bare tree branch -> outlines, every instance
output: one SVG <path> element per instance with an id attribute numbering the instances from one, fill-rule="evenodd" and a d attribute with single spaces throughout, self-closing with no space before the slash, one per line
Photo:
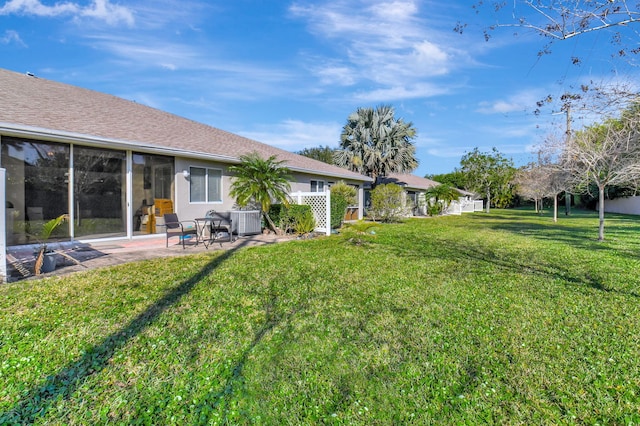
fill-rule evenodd
<path id="1" fill-rule="evenodd" d="M 629 53 L 638 54 L 640 50 L 635 37 L 627 45 L 624 41 L 621 31 L 627 31 L 640 21 L 640 12 L 637 5 L 633 5 L 633 0 L 557 0 L 553 1 L 545 0 L 516 0 L 512 2 L 479 0 L 472 7 L 479 13 L 487 8 L 493 13 L 505 12 L 510 8 L 509 21 L 499 22 L 488 27 L 484 32 L 487 40 L 491 37 L 489 32 L 501 28 L 511 28 L 516 27 L 533 31 L 550 41 L 539 51 L 539 55 L 550 53 L 550 45 L 555 41 L 562 41 L 595 32 L 611 30 L 611 42 L 620 45 L 619 56 L 625 56 Z M 459 22 L 453 30 L 462 33 L 467 26 Z M 572 58 L 575 64 L 581 61 L 577 58 Z"/>

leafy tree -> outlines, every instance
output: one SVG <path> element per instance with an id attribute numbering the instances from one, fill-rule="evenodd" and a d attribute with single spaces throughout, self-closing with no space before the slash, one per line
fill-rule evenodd
<path id="1" fill-rule="evenodd" d="M 297 154 L 323 162 L 329 164 L 334 164 L 334 152 L 337 150 L 328 146 L 318 146 L 320 147 L 305 148 L 302 150 L 295 153 Z"/>
<path id="2" fill-rule="evenodd" d="M 373 220 L 379 219 L 383 222 L 389 222 L 398 221 L 402 216 L 404 209 L 404 190 L 399 185 L 392 183 L 388 184 L 381 184 L 371 191 L 371 208 L 369 213 Z"/>
<path id="3" fill-rule="evenodd" d="M 458 170 L 456 170 L 453 172 L 442 174 L 429 174 L 425 175 L 425 178 L 430 179 L 442 184 L 446 184 L 455 188 L 461 189 L 465 187 L 464 174 Z"/>
<path id="4" fill-rule="evenodd" d="M 515 172 L 512 160 L 506 158 L 494 147 L 490 153 L 483 153 L 476 147 L 473 151 L 464 155 L 461 160 L 461 171 L 465 177 L 465 189 L 479 193 L 486 197 L 486 212 L 490 213 L 490 206 L 492 202 L 498 207 L 507 207 L 513 198 L 513 191 L 512 178 Z"/>
<path id="5" fill-rule="evenodd" d="M 284 161 L 278 161 L 275 156 L 271 156 L 267 159 L 264 159 L 256 152 L 240 156 L 241 163 L 228 168 L 234 175 L 229 194 L 236 199 L 236 203 L 242 208 L 252 203 L 259 205 L 265 220 L 269 227 L 276 233 L 280 232 L 275 225 L 269 215 L 269 209 L 273 200 L 288 206 L 289 202 L 290 180 L 289 169 L 283 166 Z"/>
<path id="6" fill-rule="evenodd" d="M 416 135 L 416 131 L 412 123 L 394 117 L 394 109 L 390 106 L 383 105 L 376 108 L 359 108 L 349 116 L 341 134 L 340 148 L 336 150 L 334 157 L 335 165 L 369 176 L 374 179 L 373 186 L 377 184 L 378 178 L 384 177 L 393 172 L 406 173 L 415 169 L 418 165 L 418 161 L 415 156 L 415 146 L 412 141 Z"/>

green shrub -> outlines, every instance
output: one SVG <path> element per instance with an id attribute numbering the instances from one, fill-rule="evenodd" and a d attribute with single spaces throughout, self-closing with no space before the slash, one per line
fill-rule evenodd
<path id="1" fill-rule="evenodd" d="M 427 201 L 426 206 L 426 211 L 429 216 L 437 216 L 441 214 L 443 212 L 444 208 L 443 204 L 439 201 Z"/>
<path id="2" fill-rule="evenodd" d="M 315 229 L 316 225 L 316 221 L 312 212 L 311 209 L 297 211 L 299 212 L 294 216 L 294 229 L 293 229 L 296 234 L 303 235 L 312 233 Z"/>
<path id="3" fill-rule="evenodd" d="M 274 222 L 276 226 L 281 227 L 281 213 L 282 215 L 283 211 L 286 211 L 286 207 L 282 204 L 272 204 L 269 209 L 268 213 L 270 217 Z"/>
<path id="4" fill-rule="evenodd" d="M 354 187 L 347 184 L 343 181 L 339 181 L 333 185 L 330 190 L 332 198 L 336 196 L 342 196 L 346 200 L 347 206 L 353 206 L 357 204 L 357 191 Z"/>
<path id="5" fill-rule="evenodd" d="M 334 229 L 340 228 L 343 222 L 347 207 L 352 206 L 357 204 L 357 189 L 347 184 L 343 181 L 339 181 L 331 187 L 331 228 Z"/>
<path id="6" fill-rule="evenodd" d="M 272 219 L 273 219 L 275 224 L 286 233 L 291 232 L 296 232 L 296 222 L 298 221 L 304 216 L 308 214 L 313 218 L 313 214 L 310 205 L 304 205 L 290 204 L 288 208 L 282 204 L 274 204 L 270 207 L 269 214 Z"/>
<path id="7" fill-rule="evenodd" d="M 331 228 L 334 229 L 340 228 L 343 222 L 345 215 L 346 209 L 349 205 L 348 201 L 344 197 L 340 192 L 334 195 L 332 191 L 331 200 L 330 212 L 331 216 Z"/>
<path id="8" fill-rule="evenodd" d="M 403 204 L 403 189 L 398 185 L 393 183 L 378 185 L 371 193 L 371 209 L 369 210 L 369 214 L 373 220 L 379 220 L 383 222 L 390 222 L 399 221 L 403 214 L 404 209 Z"/>

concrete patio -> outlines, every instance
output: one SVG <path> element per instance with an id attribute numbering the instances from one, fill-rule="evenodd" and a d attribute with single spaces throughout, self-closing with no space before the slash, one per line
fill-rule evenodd
<path id="1" fill-rule="evenodd" d="M 75 272 L 111 266 L 131 262 L 164 257 L 189 255 L 218 250 L 224 250 L 270 244 L 293 240 L 296 236 L 279 236 L 272 234 L 262 234 L 246 236 L 237 236 L 234 242 L 225 241 L 212 243 L 208 248 L 201 242 L 197 244 L 191 240 L 187 240 L 183 250 L 182 242 L 175 238 L 169 240 L 169 246 L 165 248 L 166 240 L 164 234 L 154 237 L 149 237 L 130 240 L 126 239 L 93 242 L 89 243 L 77 242 L 60 243 L 55 247 L 58 253 L 58 263 L 55 271 L 37 276 L 33 276 L 33 266 L 35 259 L 33 248 L 28 246 L 9 247 L 7 251 L 7 274 L 8 282 L 14 282 L 29 279 L 33 279 L 70 274 Z"/>

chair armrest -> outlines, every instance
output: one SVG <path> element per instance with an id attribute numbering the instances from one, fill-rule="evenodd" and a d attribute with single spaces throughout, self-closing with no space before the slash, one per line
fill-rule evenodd
<path id="1" fill-rule="evenodd" d="M 190 228 L 196 230 L 197 232 L 197 225 L 195 221 L 185 220 L 187 221 L 181 221 L 177 223 L 179 223 L 182 230 L 184 231 L 185 227 L 185 225 L 186 224 L 188 224 L 188 226 L 186 226 L 186 228 Z"/>

